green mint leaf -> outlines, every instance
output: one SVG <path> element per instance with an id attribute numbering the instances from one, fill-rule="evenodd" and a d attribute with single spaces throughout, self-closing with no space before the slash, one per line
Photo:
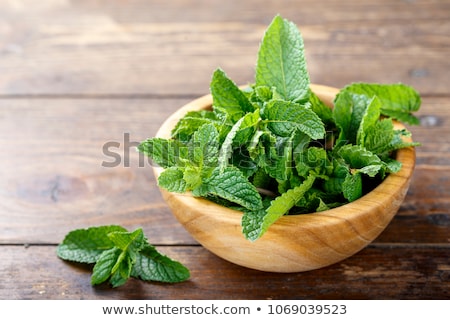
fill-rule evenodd
<path id="1" fill-rule="evenodd" d="M 336 125 L 340 129 L 339 140 L 351 144 L 357 144 L 357 135 L 363 118 L 366 113 L 366 110 L 373 97 L 369 97 L 353 93 L 349 91 L 341 90 L 336 97 L 334 103 L 333 115 Z"/>
<path id="2" fill-rule="evenodd" d="M 289 137 L 276 137 L 276 142 L 275 146 L 271 147 L 272 153 L 268 153 L 270 157 L 267 164 L 264 168 L 268 171 L 273 178 L 283 181 L 288 179 L 291 174 L 293 165 L 292 161 L 293 151 L 293 143 L 294 133 Z"/>
<path id="3" fill-rule="evenodd" d="M 362 183 L 362 178 L 360 173 L 356 173 L 354 174 L 349 174 L 344 180 L 342 184 L 343 194 L 346 199 L 350 202 L 354 201 L 361 197 L 363 192 Z"/>
<path id="4" fill-rule="evenodd" d="M 306 134 L 313 139 L 320 139 L 324 137 L 325 133 L 325 128 L 323 123 L 316 113 L 310 109 L 296 103 L 280 100 L 274 100 L 268 103 L 262 115 L 263 119 L 267 120 L 269 129 L 277 135 L 284 137 L 291 136 L 294 131 L 298 130 Z"/>
<path id="5" fill-rule="evenodd" d="M 221 171 L 218 167 L 213 171 L 210 177 L 204 181 L 203 185 L 194 193 L 204 195 L 209 194 L 223 198 L 251 210 L 257 210 L 262 208 L 262 200 L 257 190 L 254 185 L 250 183 L 240 170 L 235 167 L 228 166 Z"/>
<path id="6" fill-rule="evenodd" d="M 292 156 L 294 139 L 296 135 L 294 134 L 288 137 L 282 137 L 274 135 L 271 131 L 267 130 L 265 131 L 259 131 L 257 134 L 257 141 L 253 141 L 252 145 L 249 148 L 249 156 L 254 160 L 256 164 L 272 177 L 281 180 L 286 180 L 292 170 Z"/>
<path id="7" fill-rule="evenodd" d="M 251 210 L 245 210 L 241 222 L 242 230 L 243 234 L 247 240 L 254 241 L 261 237 L 264 232 L 262 229 L 263 225 L 264 218 L 267 214 L 264 209 L 263 209 L 253 211 Z"/>
<path id="8" fill-rule="evenodd" d="M 192 190 L 199 187 L 202 183 L 202 179 L 205 174 L 202 172 L 202 168 L 193 166 L 189 166 L 184 169 L 183 176 L 183 184 L 185 181 L 185 191 Z"/>
<path id="9" fill-rule="evenodd" d="M 109 233 L 114 232 L 123 232 L 127 230 L 117 225 L 111 225 L 109 226 L 93 227 L 86 229 L 80 229 L 69 232 L 57 249 L 57 254 L 61 259 L 83 263 L 95 263 L 103 252 L 114 247 L 114 244 L 108 236 Z"/>
<path id="10" fill-rule="evenodd" d="M 315 93 L 310 90 L 310 98 L 309 102 L 311 106 L 311 108 L 319 117 L 326 126 L 330 126 L 330 127 L 334 126 L 333 113 L 331 108 L 329 107 L 322 101 L 319 98 Z"/>
<path id="11" fill-rule="evenodd" d="M 414 142 L 405 141 L 403 138 L 408 137 L 410 137 L 411 133 L 407 130 L 394 130 L 393 138 L 387 148 L 387 151 L 392 151 L 404 148 L 411 147 L 420 146 L 420 143 Z"/>
<path id="12" fill-rule="evenodd" d="M 358 145 L 346 145 L 338 150 L 339 157 L 340 155 L 350 167 L 354 169 L 360 169 L 367 166 L 372 165 L 382 165 L 383 163 L 379 157 L 375 154 L 374 154 L 363 147 Z"/>
<path id="13" fill-rule="evenodd" d="M 251 98 L 254 100 L 251 100 L 257 103 L 262 106 L 264 102 L 267 102 L 273 99 L 275 88 L 267 86 L 256 86 L 253 90 Z M 280 95 L 279 99 L 281 100 L 282 98 Z"/>
<path id="14" fill-rule="evenodd" d="M 275 87 L 277 91 L 285 100 L 292 101 L 307 101 L 309 93 L 309 77 L 306 66 L 306 62 L 304 54 L 304 46 L 302 37 L 298 29 L 295 24 L 276 15 L 266 31 L 259 49 L 256 70 L 256 86 L 267 86 L 271 88 Z"/>
<path id="15" fill-rule="evenodd" d="M 210 88 L 213 100 L 213 106 L 223 108 L 233 121 L 238 121 L 244 114 L 255 111 L 253 106 L 246 96 L 233 81 L 228 78 L 223 70 L 217 69 L 214 73 L 211 81 Z"/>
<path id="16" fill-rule="evenodd" d="M 161 254 L 154 247 L 149 244 L 146 244 L 136 257 L 136 261 L 131 274 L 133 277 L 148 281 L 154 281 L 170 283 L 175 283 L 187 280 L 190 276 L 190 272 L 185 266 L 178 262 L 173 260 L 168 257 Z"/>
<path id="17" fill-rule="evenodd" d="M 368 150 L 376 154 L 379 154 L 391 151 L 392 150 L 391 143 L 394 138 L 394 129 L 392 119 L 388 118 L 378 121 L 370 130 L 366 130 L 365 136 L 361 140 L 361 145 L 365 147 Z"/>
<path id="18" fill-rule="evenodd" d="M 251 113 L 247 113 L 243 118 L 243 120 L 233 140 L 233 145 L 243 145 L 247 144 L 251 139 L 255 133 L 261 120 L 260 113 L 259 109 L 258 109 Z"/>
<path id="19" fill-rule="evenodd" d="M 319 175 L 329 175 L 333 167 L 328 159 L 326 150 L 322 148 L 316 147 L 310 147 L 297 154 L 296 153 L 295 158 L 296 168 L 298 175 L 306 178 L 312 170 Z"/>
<path id="20" fill-rule="evenodd" d="M 117 232 L 119 231 L 109 233 L 108 236 L 117 248 L 123 251 L 130 251 L 132 257 L 134 253 L 140 251 L 146 241 L 142 228 L 139 228 L 132 232 Z"/>
<path id="21" fill-rule="evenodd" d="M 382 164 L 379 164 L 369 165 L 356 170 L 354 171 L 357 172 L 362 173 L 367 175 L 371 177 L 375 177 L 380 171 L 383 168 L 384 162 L 382 166 Z"/>
<path id="22" fill-rule="evenodd" d="M 220 149 L 218 160 L 219 167 L 222 171 L 227 165 L 228 167 L 229 160 L 233 152 L 232 146 L 233 142 L 234 139 L 240 127 L 244 120 L 244 117 L 242 117 L 234 124 L 232 128 L 227 135 Z"/>
<path id="23" fill-rule="evenodd" d="M 175 165 L 179 162 L 180 158 L 185 157 L 184 153 L 187 151 L 185 146 L 177 140 L 172 140 L 160 138 L 152 138 L 141 142 L 137 148 L 138 150 L 149 157 L 157 164 L 164 168 L 170 167 Z"/>
<path id="24" fill-rule="evenodd" d="M 130 275 L 126 276 L 128 269 L 125 264 L 123 264 L 121 265 L 123 269 L 122 272 L 117 272 L 112 275 L 109 280 L 109 282 L 113 288 L 115 288 L 124 285 L 127 281 L 129 279 Z"/>
<path id="25" fill-rule="evenodd" d="M 195 132 L 202 126 L 206 124 L 214 124 L 218 128 L 222 128 L 224 124 L 224 119 L 218 116 L 215 112 L 207 110 L 202 110 L 198 111 L 190 111 L 182 118 L 179 121 L 171 132 L 172 138 L 176 139 L 183 142 L 188 142 L 191 138 L 194 132 Z"/>
<path id="26" fill-rule="evenodd" d="M 395 173 L 399 171 L 400 171 L 401 167 L 402 167 L 402 163 L 396 160 L 389 158 L 388 158 L 384 161 L 388 172 Z"/>
<path id="27" fill-rule="evenodd" d="M 217 164 L 219 153 L 219 135 L 217 130 L 213 124 L 205 124 L 198 129 L 193 135 L 191 146 L 193 150 L 193 162 L 201 167 L 215 167 Z"/>
<path id="28" fill-rule="evenodd" d="M 369 98 L 376 96 L 381 100 L 381 113 L 385 115 L 406 123 L 415 125 L 419 124 L 419 120 L 412 113 L 418 110 L 421 104 L 420 94 L 411 87 L 403 84 L 379 84 L 355 83 L 344 88 L 345 91 L 360 95 L 363 95 Z"/>
<path id="29" fill-rule="evenodd" d="M 370 131 L 372 131 L 378 121 L 379 121 L 381 104 L 379 99 L 375 95 L 369 102 L 361 120 L 360 126 L 359 126 L 356 137 L 357 143 L 365 147 L 365 140 Z"/>
<path id="30" fill-rule="evenodd" d="M 108 280 L 111 276 L 113 268 L 115 267 L 122 253 L 122 251 L 118 248 L 114 247 L 110 249 L 103 252 L 102 253 L 99 258 L 93 269 L 93 273 L 91 277 L 91 284 L 96 285 L 100 284 Z"/>
<path id="31" fill-rule="evenodd" d="M 313 185 L 316 178 L 315 174 L 310 174 L 302 183 L 302 184 L 294 188 L 290 189 L 273 200 L 264 215 L 261 211 L 250 213 L 243 222 L 244 230 L 247 238 L 251 240 L 255 240 L 263 235 L 274 222 L 284 215 L 288 213 Z"/>
<path id="32" fill-rule="evenodd" d="M 158 178 L 158 185 L 163 188 L 170 192 L 183 193 L 187 191 L 187 184 L 184 178 L 184 172 L 180 168 L 176 167 L 172 167 L 166 169 L 162 172 Z"/>
<path id="33" fill-rule="evenodd" d="M 110 226 L 93 227 L 86 229 L 82 229 L 74 230 L 68 233 L 62 243 L 58 246 L 57 253 L 59 257 L 66 260 L 84 263 L 95 263 L 91 280 L 91 285 L 98 285 L 108 280 L 113 287 L 117 287 L 123 285 L 131 275 L 146 280 L 150 280 L 166 282 L 178 282 L 183 281 L 189 278 L 189 270 L 180 263 L 158 253 L 154 247 L 150 245 L 145 237 L 141 228 L 137 229 L 132 232 L 128 232 L 123 227 L 112 225 Z"/>

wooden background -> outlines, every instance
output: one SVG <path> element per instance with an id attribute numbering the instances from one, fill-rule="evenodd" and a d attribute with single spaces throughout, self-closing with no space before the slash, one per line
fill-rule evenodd
<path id="1" fill-rule="evenodd" d="M 9 0 L 0 2 L 0 194 L 0 299 L 450 299 L 450 92 L 450 0 L 271 1 L 173 0 L 123 0 L 119 1 L 97 0 Z M 320 270 L 294 274 L 274 274 L 245 269 L 217 258 L 197 244 L 179 225 L 161 198 L 149 164 L 134 151 L 136 143 L 153 135 L 166 117 L 187 102 L 208 92 L 210 78 L 215 68 L 220 67 L 239 84 L 252 83 L 259 41 L 274 15 L 278 13 L 296 23 L 304 38 L 308 65 L 312 82 L 338 87 L 357 81 L 386 83 L 401 82 L 414 86 L 422 95 L 421 126 L 409 127 L 415 140 L 423 144 L 417 151 L 416 171 L 408 194 L 398 214 L 382 235 L 364 250 L 343 262 Z M 55 256 L 56 246 L 70 230 L 104 224 L 119 224 L 131 230 L 141 226 L 149 240 L 163 253 L 185 264 L 191 271 L 191 280 L 174 286 L 130 280 L 124 287 L 112 289 L 105 285 L 93 287 L 89 284 L 91 268 L 62 261 Z M 120 154 L 121 164 L 108 168 L 113 159 L 107 150 Z"/>

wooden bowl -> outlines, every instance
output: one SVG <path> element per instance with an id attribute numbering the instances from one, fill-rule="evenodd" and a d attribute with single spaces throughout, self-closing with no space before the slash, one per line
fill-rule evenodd
<path id="1" fill-rule="evenodd" d="M 242 233 L 241 224 L 242 213 L 216 204 L 207 200 L 195 198 L 188 193 L 184 194 L 171 193 L 161 188 L 163 197 L 177 219 L 192 236 L 197 241 L 205 248 L 222 258 L 238 265 L 262 271 L 277 272 L 301 272 L 321 268 L 343 260 L 358 252 L 370 243 L 384 230 L 398 210 L 407 192 L 415 163 L 415 148 L 406 148 L 397 151 L 396 159 L 402 163 L 402 169 L 397 173 L 391 174 L 374 190 L 353 202 L 330 210 L 311 214 L 284 216 L 274 223 L 262 237 L 254 242 L 245 239 Z M 157 133 L 158 137 L 169 138 L 172 129 L 181 117 L 189 111 L 209 108 L 212 103 L 211 95 L 206 95 L 185 105 L 166 120 Z M 311 88 L 330 108 L 338 89 L 311 84 Z M 156 178 L 163 168 L 153 167 Z M 394 124 L 398 128 L 405 128 L 398 122 Z"/>

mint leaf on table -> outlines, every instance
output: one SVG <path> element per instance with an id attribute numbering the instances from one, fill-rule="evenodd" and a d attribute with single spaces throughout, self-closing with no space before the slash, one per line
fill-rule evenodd
<path id="1" fill-rule="evenodd" d="M 149 244 L 140 228 L 130 232 L 119 226 L 112 225 L 108 226 L 93 227 L 86 229 L 79 229 L 69 232 L 57 249 L 57 255 L 62 259 L 82 263 L 94 264 L 91 285 L 97 285 L 107 281 L 115 288 L 126 283 L 130 276 L 147 280 L 163 282 L 179 282 L 187 280 L 190 276 L 189 270 L 180 263 L 160 254 L 154 247 Z"/>
<path id="2" fill-rule="evenodd" d="M 110 225 L 112 226 L 92 227 L 88 229 L 82 229 L 74 230 L 68 233 L 62 243 L 57 247 L 57 254 L 61 259 L 83 263 L 95 263 L 103 252 L 114 247 L 114 243 L 108 236 L 109 233 L 117 231 L 122 232 L 127 230 L 120 226 Z"/>
<path id="3" fill-rule="evenodd" d="M 130 276 L 132 263 L 130 260 L 130 257 L 123 253 L 119 248 L 114 247 L 110 249 L 103 251 L 93 268 L 93 273 L 91 279 L 91 284 L 96 285 L 100 284 L 110 279 L 110 282 L 113 287 L 116 287 L 124 284 L 129 277 Z"/>
<path id="4" fill-rule="evenodd" d="M 309 90 L 309 75 L 306 68 L 306 62 L 304 54 L 304 47 L 303 40 L 299 31 L 295 24 L 280 17 L 276 16 L 266 31 L 260 46 L 257 62 L 256 73 L 256 86 L 266 86 L 270 88 L 276 88 L 277 92 L 287 101 L 307 101 Z"/>
<path id="5" fill-rule="evenodd" d="M 171 259 L 165 255 L 161 255 L 155 248 L 149 244 L 145 244 L 143 248 L 138 254 L 131 274 L 133 277 L 148 281 L 155 281 L 171 283 L 175 283 L 183 281 L 189 278 L 190 274 L 188 269 L 180 263 Z"/>

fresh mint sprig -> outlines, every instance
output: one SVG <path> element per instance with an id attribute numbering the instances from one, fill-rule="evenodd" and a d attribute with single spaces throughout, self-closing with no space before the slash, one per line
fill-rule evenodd
<path id="1" fill-rule="evenodd" d="M 79 229 L 69 232 L 57 249 L 57 254 L 61 259 L 76 262 L 94 264 L 91 285 L 97 285 L 107 281 L 114 287 L 122 286 L 131 277 L 139 278 L 143 280 L 173 283 L 184 281 L 191 277 L 188 269 L 180 263 L 160 254 L 148 241 L 140 228 L 130 232 L 120 226 L 112 225 L 108 226 L 93 227 L 86 229 Z"/>
<path id="2" fill-rule="evenodd" d="M 406 130 L 394 130 L 393 119 L 410 124 L 418 124 L 418 119 L 412 114 L 420 108 L 420 95 L 412 88 L 403 84 L 381 84 L 353 83 L 340 90 L 334 101 L 334 109 L 328 108 L 310 88 L 310 79 L 307 70 L 302 37 L 295 24 L 276 15 L 264 35 L 259 49 L 256 67 L 255 82 L 244 89 L 239 88 L 220 68 L 214 72 L 210 86 L 213 101 L 212 110 L 193 111 L 186 114 L 173 129 L 171 139 L 150 138 L 140 144 L 138 150 L 148 156 L 165 169 L 158 178 L 159 186 L 173 192 L 191 191 L 194 196 L 200 196 L 243 212 L 242 229 L 244 236 L 251 241 L 258 239 L 283 215 L 311 213 L 330 209 L 358 199 L 377 185 L 390 173 L 398 172 L 402 165 L 393 157 L 396 150 L 420 145 L 403 139 L 411 133 Z"/>

